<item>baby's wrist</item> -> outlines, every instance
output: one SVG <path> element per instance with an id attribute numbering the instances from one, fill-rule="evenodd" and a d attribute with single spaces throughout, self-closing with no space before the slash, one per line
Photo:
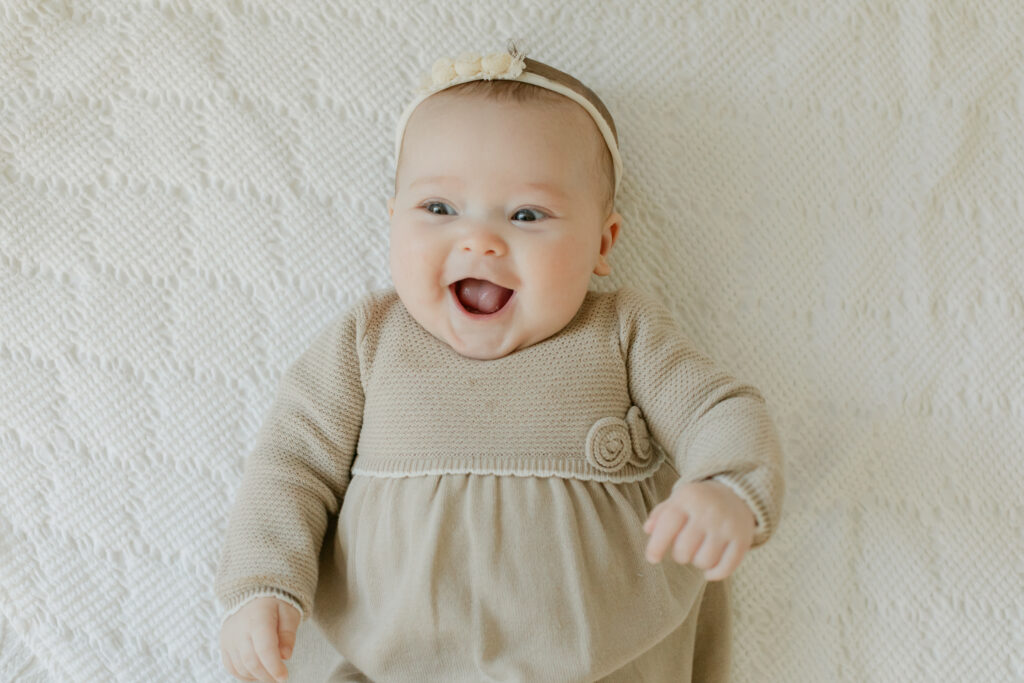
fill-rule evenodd
<path id="1" fill-rule="evenodd" d="M 716 495 L 742 504 L 742 508 L 747 511 L 755 527 L 757 526 L 757 519 L 754 511 L 747 502 L 740 496 L 728 485 L 712 478 L 709 478 L 692 482 L 685 482 L 680 479 L 672 487 L 673 495 L 679 487 L 689 484 L 694 484 L 699 485 L 709 491 L 714 491 Z"/>

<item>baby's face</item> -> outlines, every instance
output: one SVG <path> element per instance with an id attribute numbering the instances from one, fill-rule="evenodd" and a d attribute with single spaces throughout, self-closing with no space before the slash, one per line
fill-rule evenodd
<path id="1" fill-rule="evenodd" d="M 389 199 L 391 273 L 398 295 L 409 312 L 423 327 L 465 357 L 494 360 L 545 339 L 562 329 L 577 313 L 588 290 L 591 273 L 605 276 L 611 270 L 605 258 L 615 240 L 622 220 L 618 213 L 605 214 L 600 205 L 599 146 L 604 144 L 595 123 L 583 109 L 569 100 L 564 107 L 435 96 L 424 101 L 413 113 L 406 128 L 395 196 Z"/>

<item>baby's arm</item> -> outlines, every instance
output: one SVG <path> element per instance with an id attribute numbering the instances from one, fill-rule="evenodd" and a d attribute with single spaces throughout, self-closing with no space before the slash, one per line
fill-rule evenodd
<path id="1" fill-rule="evenodd" d="M 698 566 L 708 563 L 715 554 L 714 542 L 705 550 L 689 547 L 698 541 L 698 531 L 716 525 L 719 550 L 735 542 L 726 561 L 710 576 L 728 575 L 745 552 L 766 542 L 778 524 L 784 492 L 781 449 L 778 436 L 766 409 L 764 398 L 754 386 L 735 379 L 707 356 L 698 351 L 681 330 L 665 306 L 646 293 L 628 287 L 621 290 L 617 302 L 620 319 L 620 342 L 628 364 L 630 394 L 643 413 L 652 437 L 667 450 L 680 476 L 668 498 L 652 511 L 650 524 L 655 533 L 647 551 L 658 558 L 679 530 L 678 557 L 700 557 Z M 746 548 L 745 526 L 752 518 L 753 532 Z M 672 511 L 668 517 L 661 517 L 666 510 Z"/>
<path id="2" fill-rule="evenodd" d="M 221 634 L 246 623 L 250 635 L 265 631 L 266 615 L 253 621 L 254 605 L 271 603 L 284 612 L 304 618 L 310 615 L 317 581 L 319 555 L 329 517 L 338 513 L 350 476 L 350 470 L 362 421 L 363 399 L 357 338 L 364 315 L 357 305 L 322 329 L 308 349 L 284 372 L 273 403 L 258 433 L 256 446 L 246 461 L 243 478 L 231 512 L 213 589 L 227 612 Z"/>

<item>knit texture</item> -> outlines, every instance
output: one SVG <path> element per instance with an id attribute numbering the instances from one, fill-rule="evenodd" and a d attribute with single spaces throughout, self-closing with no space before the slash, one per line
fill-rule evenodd
<path id="1" fill-rule="evenodd" d="M 0 680 L 18 683 L 228 681 L 218 650 L 219 615 L 213 584 L 232 504 L 281 375 L 327 323 L 368 291 L 389 285 L 386 199 L 392 188 L 394 125 L 412 87 L 436 57 L 523 40 L 530 55 L 577 76 L 600 95 L 616 119 L 625 171 L 617 204 L 625 223 L 609 259 L 613 273 L 591 285 L 608 292 L 630 283 L 665 304 L 694 343 L 763 392 L 787 457 L 784 519 L 770 542 L 748 555 L 732 578 L 733 666 L 736 683 L 1024 681 L 1024 457 L 1024 280 L 1021 208 L 1024 204 L 1024 4 L 1015 0 L 813 0 L 601 3 L 585 0 L 388 1 L 0 0 Z M 289 665 L 294 681 L 322 681 L 338 656 L 307 619 Z"/>
<path id="2" fill-rule="evenodd" d="M 764 544 L 779 523 L 783 496 L 782 455 L 777 437 L 758 389 L 731 376 L 693 346 L 661 303 L 629 286 L 612 293 L 589 292 L 575 317 L 558 334 L 502 358 L 482 361 L 463 357 L 421 327 L 407 312 L 393 288 L 368 294 L 329 325 L 285 373 L 246 469 L 226 538 L 215 590 L 229 615 L 245 602 L 275 589 L 292 597 L 305 617 L 312 612 L 322 540 L 331 517 L 338 516 L 352 475 L 406 479 L 428 474 L 568 478 L 625 484 L 652 477 L 668 457 L 677 482 L 721 478 L 747 502 L 758 521 L 754 546 Z M 500 524 L 514 524 L 517 515 L 535 536 L 547 537 L 564 504 L 539 508 L 535 494 L 522 495 L 520 509 L 512 488 L 512 518 Z M 614 631 L 614 625 L 647 619 L 651 608 L 640 600 L 623 615 L 575 614 Z M 527 535 L 516 562 L 535 564 L 543 560 L 528 551 L 539 543 Z M 512 610 L 525 598 L 496 581 L 495 590 Z M 414 519 L 414 536 L 435 537 L 441 531 Z M 378 498 L 372 517 L 398 514 Z M 345 595 L 337 604 L 359 603 L 365 596 Z M 466 502 L 466 517 L 484 513 Z M 614 459 L 596 457 L 601 450 L 615 451 Z M 331 574 L 345 575 L 344 567 L 327 567 Z M 403 676 L 400 669 L 387 668 L 389 677 Z M 639 512 L 644 520 L 657 499 Z M 438 575 L 434 580 L 452 582 L 452 576 Z M 490 565 L 479 568 L 482 573 L 498 571 Z M 475 502 L 489 508 L 500 501 Z M 480 530 L 493 537 L 499 528 Z M 386 575 L 395 570 L 375 564 Z M 381 562 L 375 552 L 366 562 Z M 326 613 L 325 622 L 340 618 Z"/>

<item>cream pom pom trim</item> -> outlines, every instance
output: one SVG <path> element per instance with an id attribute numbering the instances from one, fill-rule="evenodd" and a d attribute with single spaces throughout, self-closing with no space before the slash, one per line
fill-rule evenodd
<path id="1" fill-rule="evenodd" d="M 419 93 L 432 93 L 438 90 L 471 80 L 516 79 L 522 72 L 525 67 L 524 55 L 517 50 L 514 55 L 509 52 L 498 52 L 482 56 L 471 52 L 463 53 L 455 59 L 443 57 L 436 60 L 432 67 L 430 74 L 424 76 L 420 85 Z"/>

